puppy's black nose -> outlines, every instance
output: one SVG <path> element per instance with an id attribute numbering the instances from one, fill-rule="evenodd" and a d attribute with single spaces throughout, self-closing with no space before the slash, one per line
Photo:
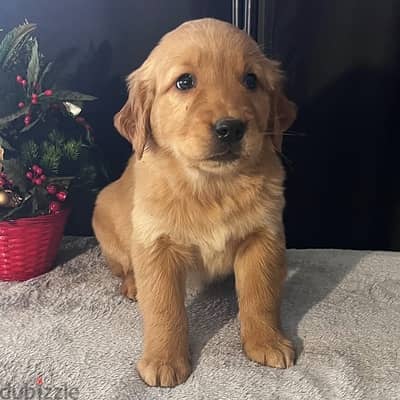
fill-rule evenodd
<path id="1" fill-rule="evenodd" d="M 228 118 L 224 118 L 226 119 L 221 119 L 217 121 L 214 127 L 215 133 L 219 140 L 223 142 L 230 143 L 238 142 L 242 139 L 246 129 L 246 125 L 243 121 L 236 119 Z"/>

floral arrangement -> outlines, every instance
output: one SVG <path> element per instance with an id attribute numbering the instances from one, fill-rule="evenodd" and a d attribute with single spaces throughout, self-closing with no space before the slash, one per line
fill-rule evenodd
<path id="1" fill-rule="evenodd" d="M 52 61 L 48 62 L 40 51 L 38 41 L 34 34 L 37 25 L 26 22 L 0 37 L 0 221 L 46 214 L 57 213 L 66 205 L 74 193 L 82 189 L 96 190 L 98 178 L 106 174 L 101 165 L 98 149 L 94 142 L 92 128 L 82 115 L 82 110 L 86 102 L 96 100 L 93 96 L 74 91 L 59 88 L 57 82 L 60 75 L 57 69 L 57 62 Z"/>

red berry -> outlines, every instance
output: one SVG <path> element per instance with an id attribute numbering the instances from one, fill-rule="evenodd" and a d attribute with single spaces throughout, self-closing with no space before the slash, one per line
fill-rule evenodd
<path id="1" fill-rule="evenodd" d="M 51 96 L 53 95 L 53 91 L 50 89 L 48 89 L 44 91 L 44 95 L 47 96 Z"/>
<path id="2" fill-rule="evenodd" d="M 58 200 L 62 202 L 65 201 L 66 197 L 67 199 L 67 193 L 65 191 L 61 191 L 57 193 L 56 196 Z"/>
<path id="3" fill-rule="evenodd" d="M 21 109 L 25 107 L 25 103 L 23 102 L 19 102 L 18 105 L 19 108 Z"/>
<path id="4" fill-rule="evenodd" d="M 31 103 L 34 105 L 38 104 L 38 99 L 37 98 L 33 99 L 35 98 L 32 98 Z"/>
<path id="5" fill-rule="evenodd" d="M 58 189 L 57 190 L 57 186 L 53 184 L 49 184 L 46 188 L 47 192 L 51 195 L 55 195 L 56 194 Z"/>
<path id="6" fill-rule="evenodd" d="M 22 76 L 18 75 L 16 76 L 16 80 L 18 83 L 22 83 L 23 79 Z"/>
<path id="7" fill-rule="evenodd" d="M 24 88 L 27 84 L 27 82 L 24 78 L 21 82 L 22 86 L 24 86 Z"/>
<path id="8" fill-rule="evenodd" d="M 34 171 L 39 177 L 43 174 L 43 169 L 40 167 L 38 165 Z"/>
<path id="9" fill-rule="evenodd" d="M 39 176 L 41 177 L 40 178 L 42 181 L 43 183 L 45 181 L 47 177 L 43 174 Z"/>
<path id="10" fill-rule="evenodd" d="M 35 178 L 34 177 L 33 182 L 35 185 L 40 185 L 42 184 L 42 180 L 39 178 Z"/>
<path id="11" fill-rule="evenodd" d="M 61 204 L 57 201 L 51 201 L 49 205 L 49 210 L 51 213 L 55 213 L 61 210 Z"/>
<path id="12" fill-rule="evenodd" d="M 33 99 L 38 99 L 38 95 L 35 93 L 33 93 L 31 97 L 33 101 Z"/>
<path id="13" fill-rule="evenodd" d="M 40 174 L 36 171 L 39 171 L 37 170 L 41 168 L 37 165 L 35 164 L 34 164 L 31 169 L 34 171 L 32 172 L 34 172 L 38 174 Z"/>
<path id="14" fill-rule="evenodd" d="M 26 115 L 24 119 L 24 123 L 27 127 L 31 122 L 31 118 L 28 114 L 27 117 Z"/>
<path id="15" fill-rule="evenodd" d="M 33 173 L 30 171 L 29 170 L 26 174 L 26 178 L 30 179 L 31 181 L 33 177 Z"/>

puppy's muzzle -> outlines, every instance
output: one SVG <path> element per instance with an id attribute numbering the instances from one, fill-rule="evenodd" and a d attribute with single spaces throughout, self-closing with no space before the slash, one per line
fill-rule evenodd
<path id="1" fill-rule="evenodd" d="M 246 130 L 246 124 L 242 121 L 238 119 L 229 118 L 225 118 L 217 121 L 214 126 L 214 132 L 218 140 L 224 143 L 231 144 L 238 142 L 242 139 Z"/>

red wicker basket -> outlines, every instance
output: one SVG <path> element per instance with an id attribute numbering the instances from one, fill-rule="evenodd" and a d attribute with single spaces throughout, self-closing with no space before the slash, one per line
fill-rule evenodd
<path id="1" fill-rule="evenodd" d="M 22 281 L 32 278 L 49 271 L 53 265 L 63 234 L 66 221 L 69 214 L 69 209 L 65 209 L 55 214 L 25 218 L 9 221 L 0 222 L 0 280 L 9 281 Z"/>

